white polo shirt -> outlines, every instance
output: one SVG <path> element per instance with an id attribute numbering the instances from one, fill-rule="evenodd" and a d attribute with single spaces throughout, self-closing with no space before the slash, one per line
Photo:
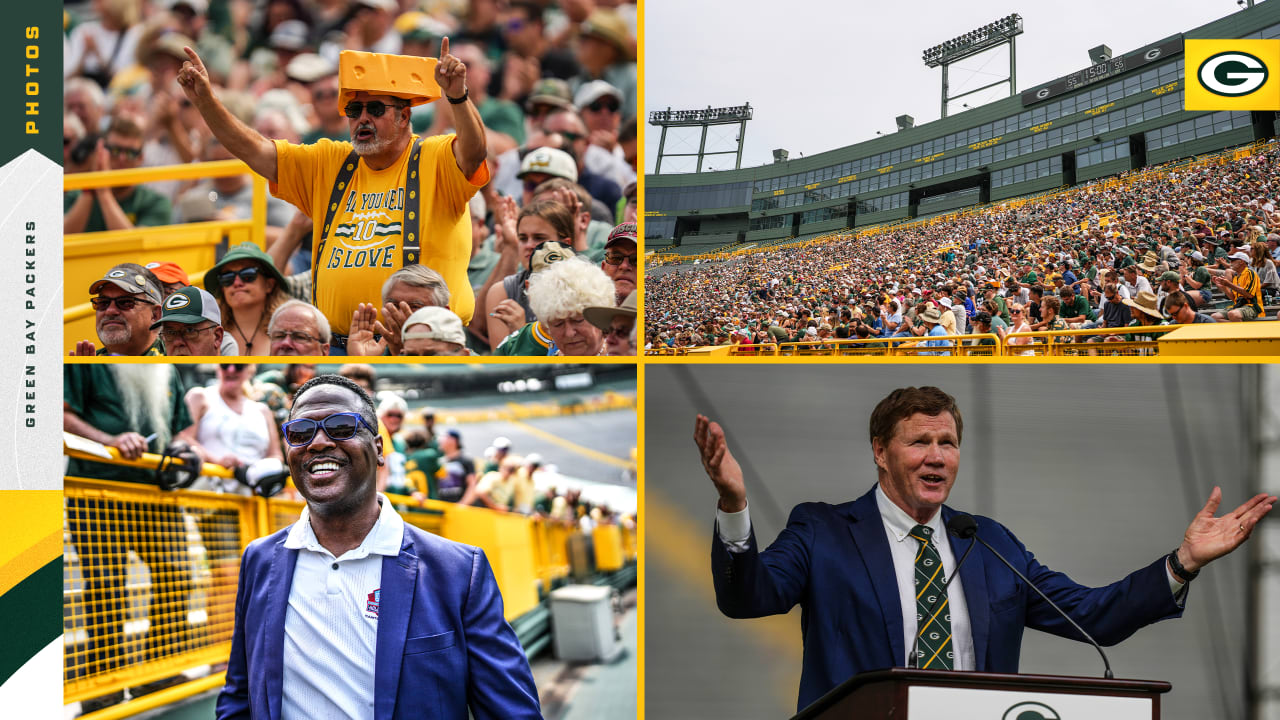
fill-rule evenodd
<path id="1" fill-rule="evenodd" d="M 403 539 L 404 522 L 383 495 L 379 494 L 380 512 L 378 520 L 359 546 L 336 558 L 318 542 L 310 523 L 309 512 L 305 507 L 299 520 L 290 528 L 284 547 L 299 550 L 289 596 L 285 623 L 281 720 L 307 720 L 327 718 L 374 718 L 374 674 L 382 556 L 398 556 Z"/>

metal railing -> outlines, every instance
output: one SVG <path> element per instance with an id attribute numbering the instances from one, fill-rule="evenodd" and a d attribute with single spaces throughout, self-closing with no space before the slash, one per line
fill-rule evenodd
<path id="1" fill-rule="evenodd" d="M 197 284 L 206 270 L 214 265 L 221 250 L 244 241 L 251 241 L 265 249 L 267 182 L 239 159 L 178 165 L 68 174 L 64 178 L 64 190 L 86 190 L 172 180 L 193 180 L 251 174 L 253 187 L 252 214 L 249 219 L 203 222 L 64 235 L 64 344 L 69 351 L 77 340 L 95 337 L 88 288 L 111 267 L 122 262 L 172 261 L 187 269 L 191 279 Z"/>

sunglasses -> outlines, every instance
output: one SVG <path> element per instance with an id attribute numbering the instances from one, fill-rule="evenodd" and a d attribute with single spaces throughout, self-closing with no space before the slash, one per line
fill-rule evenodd
<path id="1" fill-rule="evenodd" d="M 128 296 L 122 296 L 113 298 L 100 296 L 90 299 L 91 304 L 96 311 L 106 311 L 114 303 L 117 309 L 123 312 L 127 312 L 133 309 L 140 303 L 149 305 L 155 303 Z"/>
<path id="2" fill-rule="evenodd" d="M 631 334 L 631 328 L 621 328 L 612 326 L 602 332 L 604 338 L 615 337 L 622 339 L 628 339 Z"/>
<path id="3" fill-rule="evenodd" d="M 619 111 L 620 105 L 617 101 L 610 98 L 598 100 L 586 106 L 586 109 L 596 112 L 609 111 L 607 112 L 615 113 Z"/>
<path id="4" fill-rule="evenodd" d="M 228 363 L 229 364 L 220 364 L 219 367 L 224 371 L 233 371 L 238 372 L 243 370 L 248 365 L 241 363 L 232 364 Z"/>
<path id="5" fill-rule="evenodd" d="M 300 447 L 308 445 L 313 441 L 318 429 L 322 428 L 329 439 L 337 441 L 352 439 L 362 425 L 375 435 L 377 431 L 359 414 L 352 412 L 344 412 L 330 415 L 318 421 L 307 418 L 292 420 L 281 425 L 286 442 L 292 447 Z"/>
<path id="6" fill-rule="evenodd" d="M 105 144 L 104 147 L 111 155 L 131 159 L 136 159 L 140 157 L 143 149 L 127 147 L 111 144 Z"/>
<path id="7" fill-rule="evenodd" d="M 248 284 L 254 283 L 261 273 L 260 269 L 256 267 L 247 267 L 237 271 L 226 271 L 218 274 L 218 279 L 221 285 L 226 286 L 231 286 L 234 282 L 237 276 L 241 279 L 243 283 Z"/>
<path id="8" fill-rule="evenodd" d="M 351 119 L 358 119 L 366 110 L 371 117 L 376 118 L 382 117 L 390 106 L 387 104 L 376 100 L 372 100 L 367 102 L 353 101 L 349 102 L 344 109 L 345 116 Z M 395 108 L 402 108 L 406 105 L 399 104 L 395 104 Z"/>
<path id="9" fill-rule="evenodd" d="M 638 254 L 629 254 L 607 251 L 604 256 L 604 260 L 607 264 L 616 266 L 621 265 L 623 261 L 628 262 L 633 268 L 637 266 Z"/>

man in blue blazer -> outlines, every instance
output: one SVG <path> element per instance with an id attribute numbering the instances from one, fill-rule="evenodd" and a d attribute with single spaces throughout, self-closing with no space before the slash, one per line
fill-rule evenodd
<path id="1" fill-rule="evenodd" d="M 1023 628 L 1030 627 L 1074 639 L 1084 639 L 1064 619 L 984 548 L 978 545 L 944 591 L 941 585 L 952 576 L 959 556 L 974 540 L 948 540 L 945 527 L 957 511 L 943 505 L 956 478 L 963 423 L 953 398 L 935 387 L 895 389 L 872 413 L 870 433 L 878 484 L 857 500 L 845 504 L 805 503 L 794 508 L 785 529 L 768 549 L 759 552 L 750 524 L 741 469 L 727 447 L 722 427 L 699 414 L 694 429 L 704 467 L 720 495 L 712 550 L 712 569 L 718 607 L 728 617 L 747 618 L 784 613 L 801 604 L 804 653 L 798 708 L 803 708 L 857 673 L 906 665 L 909 651 L 915 649 L 919 667 L 1017 673 Z M 1239 547 L 1277 498 L 1262 493 L 1221 518 L 1214 518 L 1222 493 L 1216 488 L 1173 552 L 1107 587 L 1087 588 L 1041 565 L 1007 528 L 988 518 L 977 516 L 977 535 L 990 544 L 1104 646 L 1118 643 L 1146 624 L 1181 615 L 1188 583 L 1206 563 Z M 925 577 L 932 556 L 940 560 L 941 572 Z M 917 626 L 923 621 L 926 632 L 917 644 Z M 938 647 L 931 653 L 922 649 L 931 642 Z"/>
<path id="2" fill-rule="evenodd" d="M 345 378 L 330 375 L 314 378 L 298 390 L 285 432 L 289 470 L 307 505 L 299 522 L 251 544 L 244 554 L 238 587 L 234 630 L 225 686 L 217 702 L 217 718 L 361 718 L 380 719 L 431 717 L 452 720 L 511 718 L 541 718 L 538 697 L 523 648 L 504 617 L 500 593 L 483 551 L 422 532 L 406 524 L 375 489 L 377 468 L 384 463 L 374 407 L 363 390 Z"/>

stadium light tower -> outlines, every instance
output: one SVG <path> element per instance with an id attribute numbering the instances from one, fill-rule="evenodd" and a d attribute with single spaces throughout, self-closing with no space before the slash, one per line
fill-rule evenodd
<path id="1" fill-rule="evenodd" d="M 661 174 L 662 161 L 664 157 L 697 156 L 697 172 L 701 172 L 704 156 L 732 154 L 736 156 L 734 169 L 740 169 L 746 123 L 752 116 L 752 109 L 749 102 L 741 106 L 674 111 L 669 108 L 664 111 L 654 111 L 650 113 L 649 123 L 662 128 L 658 152 L 655 174 Z M 665 153 L 665 140 L 668 127 L 692 127 L 701 126 L 701 138 L 697 153 Z M 723 125 L 739 123 L 739 131 L 735 139 L 736 149 L 727 151 L 705 152 L 707 128 L 714 125 Z"/>
<path id="2" fill-rule="evenodd" d="M 923 52 L 923 60 L 927 67 L 942 67 L 942 98 L 941 117 L 946 118 L 948 102 L 1008 82 L 1010 97 L 1016 93 L 1016 50 L 1015 37 L 1023 32 L 1023 19 L 1015 13 L 951 40 L 946 41 Z M 971 91 L 948 97 L 948 65 L 960 60 L 1000 46 L 1009 44 L 1009 73 L 1007 77 Z"/>

